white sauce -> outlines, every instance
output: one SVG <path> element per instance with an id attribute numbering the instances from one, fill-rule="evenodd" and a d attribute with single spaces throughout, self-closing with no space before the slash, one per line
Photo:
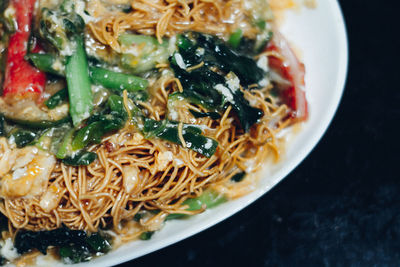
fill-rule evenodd
<path id="1" fill-rule="evenodd" d="M 267 56 L 264 55 L 260 57 L 257 62 L 257 66 L 266 72 L 270 71 L 269 70 L 268 64 L 268 60 Z"/>
<path id="2" fill-rule="evenodd" d="M 185 69 L 187 68 L 185 63 L 184 62 L 182 57 L 181 54 L 177 53 L 175 53 L 174 57 L 176 61 L 176 62 L 181 69 Z"/>
<path id="3" fill-rule="evenodd" d="M 231 90 L 226 87 L 225 86 L 221 84 L 217 84 L 214 88 L 219 92 L 225 97 L 227 101 L 233 104 L 235 103 Z"/>

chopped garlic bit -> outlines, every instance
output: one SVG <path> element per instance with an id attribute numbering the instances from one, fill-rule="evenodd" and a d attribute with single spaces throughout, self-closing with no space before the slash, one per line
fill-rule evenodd
<path id="1" fill-rule="evenodd" d="M 264 55 L 260 57 L 257 62 L 257 66 L 266 72 L 270 71 L 269 70 L 268 63 L 268 59 L 266 55 Z"/>
<path id="2" fill-rule="evenodd" d="M 168 151 L 164 152 L 160 152 L 156 157 L 156 169 L 159 171 L 165 170 L 167 166 L 173 159 L 173 154 L 171 151 Z"/>
<path id="3" fill-rule="evenodd" d="M 226 87 L 225 86 L 221 84 L 217 84 L 214 88 L 225 97 L 227 101 L 233 104 L 234 104 L 235 100 L 234 102 L 233 96 L 231 90 Z"/>
<path id="4" fill-rule="evenodd" d="M 12 261 L 20 256 L 19 255 L 16 248 L 15 248 L 11 239 L 12 238 L 8 238 L 4 240 L 4 244 L 0 244 L 2 245 L 0 251 L 1 256 L 2 256 L 8 260 L 11 261 Z"/>
<path id="5" fill-rule="evenodd" d="M 127 193 L 132 193 L 135 188 L 136 188 L 138 184 L 140 179 L 139 174 L 140 171 L 137 166 L 136 166 L 127 165 L 122 167 L 123 169 L 123 182 L 124 188 Z"/>
<path id="6" fill-rule="evenodd" d="M 40 206 L 45 212 L 49 212 L 57 207 L 60 200 L 62 196 L 60 193 L 61 190 L 60 189 L 57 185 L 51 185 L 47 190 L 42 196 L 40 200 Z"/>
<path id="7" fill-rule="evenodd" d="M 185 69 L 187 68 L 186 64 L 185 64 L 183 59 L 181 55 L 182 54 L 176 53 L 175 53 L 174 57 L 177 64 L 181 69 Z"/>

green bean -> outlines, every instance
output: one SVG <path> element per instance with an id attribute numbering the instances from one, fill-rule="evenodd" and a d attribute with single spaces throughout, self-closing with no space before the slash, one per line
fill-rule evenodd
<path id="1" fill-rule="evenodd" d="M 121 91 L 125 89 L 130 92 L 135 92 L 141 90 L 145 90 L 148 86 L 148 80 L 132 75 L 117 72 L 108 70 L 104 68 L 96 67 L 89 67 L 89 74 L 93 83 L 101 85 L 106 88 Z M 55 74 L 59 76 L 65 76 L 64 70 L 56 70 L 54 67 L 54 63 L 58 60 L 53 55 L 47 54 L 40 54 L 32 53 L 27 56 L 38 69 L 48 73 Z"/>
<path id="2" fill-rule="evenodd" d="M 148 80 L 135 76 L 122 73 L 119 73 L 101 68 L 95 67 L 90 67 L 90 74 L 91 78 L 94 83 L 99 84 L 107 88 L 116 90 L 120 90 L 135 91 L 142 90 L 146 89 L 148 85 Z"/>
<path id="3" fill-rule="evenodd" d="M 70 113 L 74 126 L 81 125 L 82 121 L 88 118 L 93 108 L 93 101 L 92 97 L 91 84 L 89 75 L 88 64 L 82 38 L 80 37 L 76 37 L 76 49 L 72 55 L 67 58 L 66 67 L 66 77 L 68 88 L 69 97 L 70 103 Z"/>

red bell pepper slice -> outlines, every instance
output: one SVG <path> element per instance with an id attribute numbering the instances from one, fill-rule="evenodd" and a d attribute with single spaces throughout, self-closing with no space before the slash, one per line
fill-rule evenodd
<path id="1" fill-rule="evenodd" d="M 33 13 L 36 0 L 12 0 L 11 4 L 15 11 L 17 28 L 15 32 L 10 36 L 8 48 L 4 82 L 3 89 L 3 96 L 14 99 L 27 98 L 31 98 L 37 100 L 41 95 L 44 89 L 46 81 L 46 75 L 34 67 L 24 59 L 27 53 L 27 48 L 30 35 Z M 40 51 L 40 48 L 37 44 L 34 49 L 36 52 Z"/>
<path id="2" fill-rule="evenodd" d="M 266 51 L 275 52 L 280 56 L 272 54 L 268 56 L 269 68 L 273 71 L 281 76 L 285 82 L 277 84 L 282 91 L 281 96 L 283 97 L 284 101 L 292 110 L 291 117 L 298 121 L 305 121 L 308 117 L 308 107 L 304 89 L 305 83 L 304 79 L 305 73 L 305 68 L 303 63 L 301 63 L 291 48 L 288 42 L 278 31 L 274 31 L 274 35 L 273 38 L 266 47 Z"/>

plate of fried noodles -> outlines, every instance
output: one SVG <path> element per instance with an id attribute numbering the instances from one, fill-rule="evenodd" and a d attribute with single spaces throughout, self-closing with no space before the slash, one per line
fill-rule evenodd
<path id="1" fill-rule="evenodd" d="M 245 207 L 268 191 L 299 164 L 319 141 L 334 115 L 342 94 L 347 70 L 347 41 L 343 19 L 337 1 L 280 0 L 0 0 L 0 265 L 28 266 L 82 265 L 109 266 L 130 260 L 184 239 L 217 223 Z"/>

